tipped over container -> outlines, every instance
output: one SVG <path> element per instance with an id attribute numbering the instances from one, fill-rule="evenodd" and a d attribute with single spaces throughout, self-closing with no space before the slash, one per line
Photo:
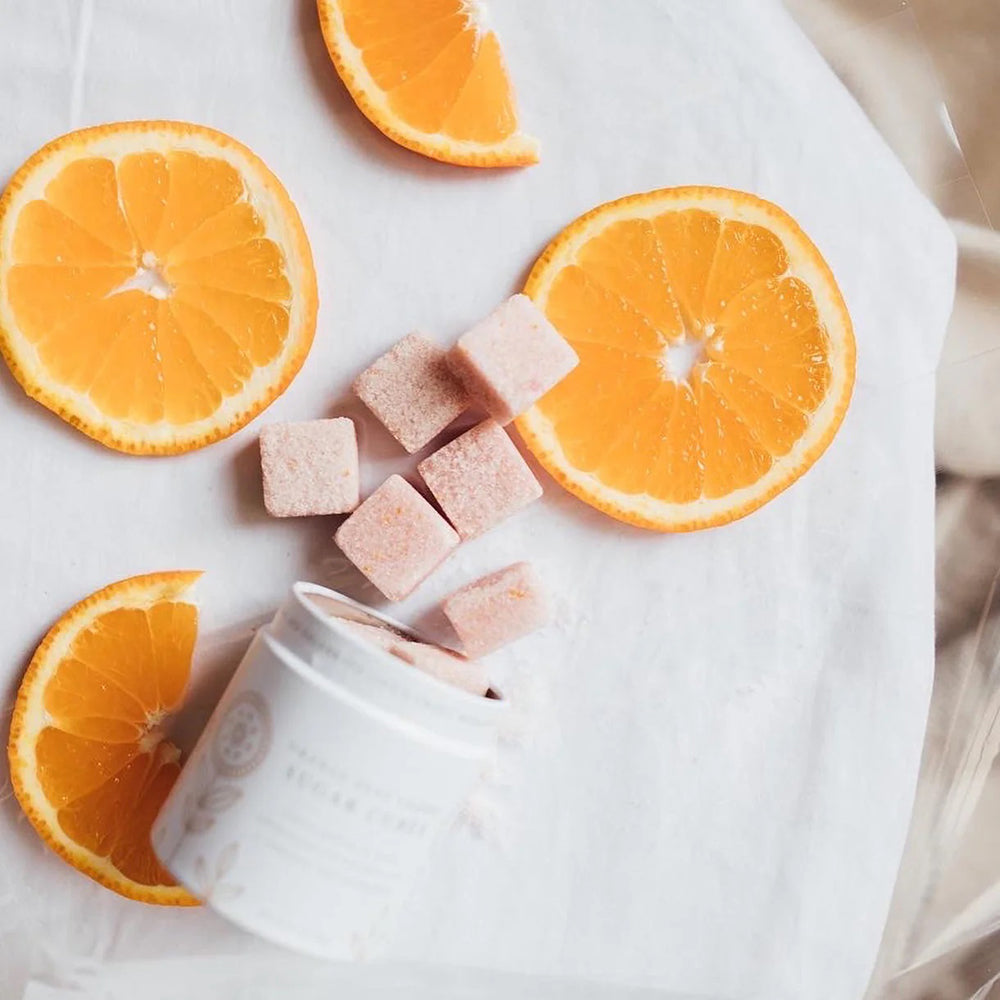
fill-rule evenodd
<path id="1" fill-rule="evenodd" d="M 272 622 L 257 633 L 153 825 L 153 847 L 162 863 L 181 884 L 229 920 L 269 940 L 309 954 L 336 960 L 367 957 L 380 949 L 437 836 L 450 825 L 491 757 L 505 702 L 492 691 L 478 697 L 421 672 L 342 624 L 347 619 L 423 642 L 412 630 L 342 595 L 313 584 L 296 583 Z"/>

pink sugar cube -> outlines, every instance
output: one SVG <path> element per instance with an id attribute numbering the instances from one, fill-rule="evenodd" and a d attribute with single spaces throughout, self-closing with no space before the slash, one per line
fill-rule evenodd
<path id="1" fill-rule="evenodd" d="M 505 301 L 487 317 L 462 336 L 448 354 L 448 363 L 461 380 L 472 397 L 501 424 L 506 424 L 525 411 L 569 373 L 580 362 L 574 350 L 526 295 L 518 294 Z"/>
<path id="2" fill-rule="evenodd" d="M 450 370 L 444 350 L 423 334 L 415 332 L 406 336 L 357 377 L 353 384 L 354 391 L 370 410 L 410 454 L 418 451 L 454 421 L 469 405 L 468 395 L 461 382 Z"/>
<path id="3" fill-rule="evenodd" d="M 399 659 L 440 680 L 458 687 L 477 695 L 485 695 L 489 686 L 486 668 L 481 664 L 451 651 L 435 645 L 410 639 L 386 626 L 379 626 L 348 619 L 338 619 L 342 626 L 363 641 L 392 654 Z"/>
<path id="4" fill-rule="evenodd" d="M 459 543 L 459 537 L 435 509 L 402 476 L 392 475 L 338 528 L 335 538 L 343 553 L 389 600 L 398 601 L 406 597 L 437 568 Z"/>
<path id="5" fill-rule="evenodd" d="M 346 619 L 340 619 L 340 623 L 345 629 L 353 634 L 358 638 L 382 649 L 391 652 L 393 648 L 401 639 L 400 635 L 386 628 Z"/>
<path id="6" fill-rule="evenodd" d="M 436 646 L 418 642 L 407 641 L 398 643 L 391 649 L 395 655 L 424 672 L 446 683 L 462 688 L 472 694 L 481 696 L 487 693 L 489 686 L 486 667 L 482 664 Z"/>
<path id="7" fill-rule="evenodd" d="M 486 420 L 455 439 L 418 464 L 418 471 L 462 539 L 469 539 L 481 534 L 542 495 L 542 488 L 506 432 L 494 420 Z"/>
<path id="8" fill-rule="evenodd" d="M 300 422 L 273 424 L 262 428 L 260 435 L 261 464 L 265 507 L 271 515 L 279 517 L 344 513 L 353 510 L 359 503 L 359 466 L 355 425 L 348 417 Z"/>
<path id="9" fill-rule="evenodd" d="M 532 566 L 525 562 L 519 562 L 473 582 L 453 593 L 443 603 L 443 610 L 462 642 L 462 647 L 469 656 L 483 656 L 548 624 L 552 616 L 551 605 L 545 589 Z"/>

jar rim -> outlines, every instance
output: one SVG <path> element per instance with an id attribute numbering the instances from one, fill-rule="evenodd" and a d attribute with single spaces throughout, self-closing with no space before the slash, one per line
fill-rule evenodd
<path id="1" fill-rule="evenodd" d="M 365 619 L 372 620 L 414 641 L 425 642 L 444 648 L 422 636 L 419 631 L 376 609 L 370 607 L 339 592 L 309 581 L 298 581 L 291 587 L 291 595 L 296 605 L 316 623 L 353 647 L 376 659 L 400 678 L 402 683 L 435 692 L 436 697 L 452 702 L 467 712 L 471 710 L 476 717 L 492 718 L 496 711 L 507 708 L 507 703 L 502 693 L 491 687 L 485 695 L 474 694 L 413 667 L 387 651 L 367 642 L 349 629 L 343 627 L 335 616 L 324 612 L 313 599 L 318 597 L 355 610 Z"/>

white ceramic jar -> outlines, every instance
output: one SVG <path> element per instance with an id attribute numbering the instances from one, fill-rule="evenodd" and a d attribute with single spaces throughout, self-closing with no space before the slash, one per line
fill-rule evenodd
<path id="1" fill-rule="evenodd" d="M 414 638 L 412 631 L 341 595 L 312 584 L 297 583 L 272 623 L 257 633 L 153 826 L 153 847 L 164 865 L 189 890 L 231 921 L 270 940 L 309 954 L 335 959 L 366 957 L 379 949 L 436 836 L 451 823 L 491 755 L 504 702 L 492 692 L 480 698 L 430 677 L 340 625 L 343 618 L 385 626 Z"/>

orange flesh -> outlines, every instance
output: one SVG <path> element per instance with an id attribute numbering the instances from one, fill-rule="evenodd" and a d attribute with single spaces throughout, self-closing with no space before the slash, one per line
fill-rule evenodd
<path id="1" fill-rule="evenodd" d="M 278 245 L 262 236 L 264 224 L 248 200 L 240 173 L 224 159 L 182 151 L 128 154 L 116 163 L 104 157 L 81 158 L 64 167 L 45 188 L 44 197 L 27 203 L 17 219 L 7 280 L 9 300 L 20 329 L 35 346 L 45 367 L 60 384 L 89 398 L 103 414 L 144 424 L 194 422 L 211 416 L 225 399 L 240 393 L 255 369 L 278 358 L 288 333 L 291 292 L 284 256 Z M 122 287 L 145 277 L 153 281 L 157 289 Z"/>
<path id="2" fill-rule="evenodd" d="M 579 249 L 575 263 L 557 273 L 545 303 L 547 315 L 580 355 L 580 365 L 538 403 L 573 467 L 595 475 L 607 486 L 624 494 L 645 494 L 673 504 L 722 497 L 758 481 L 802 436 L 830 386 L 829 343 L 809 287 L 787 273 L 788 261 L 784 246 L 770 230 L 696 208 L 612 223 Z M 694 351 L 694 364 L 687 373 L 675 369 L 676 346 L 682 344 Z"/>
<path id="3" fill-rule="evenodd" d="M 57 811 L 59 825 L 70 839 L 112 862 L 125 877 L 144 885 L 155 886 L 176 884 L 156 859 L 149 842 L 151 823 L 179 773 L 178 750 L 162 738 L 157 725 L 179 705 L 187 682 L 197 627 L 197 608 L 187 603 L 164 601 L 145 608 L 122 608 L 106 613 L 77 635 L 47 684 L 43 695 L 47 721 L 36 742 L 37 776 L 46 798 Z"/>
<path id="4" fill-rule="evenodd" d="M 468 4 L 460 0 L 341 0 L 346 35 L 361 54 L 362 61 L 377 87 L 383 91 L 395 116 L 422 132 L 441 134 L 456 140 L 487 144 L 498 143 L 515 133 L 517 125 L 513 94 L 496 34 L 478 28 L 468 12 Z"/>

